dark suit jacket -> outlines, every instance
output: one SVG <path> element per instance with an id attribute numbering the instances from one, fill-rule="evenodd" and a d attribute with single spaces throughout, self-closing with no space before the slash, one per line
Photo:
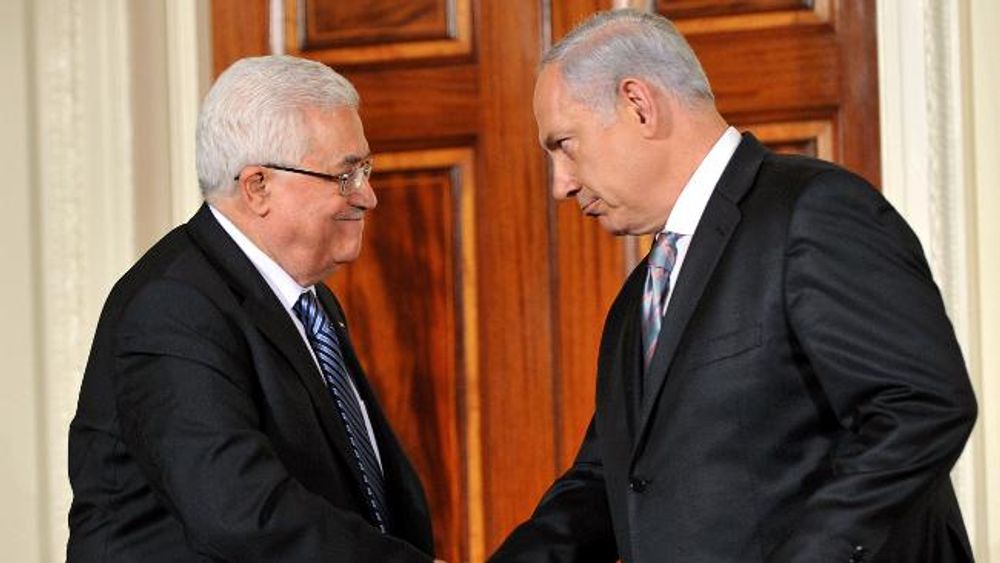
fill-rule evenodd
<path id="1" fill-rule="evenodd" d="M 893 208 L 865 181 L 833 165 L 808 158 L 774 155 L 747 134 L 720 179 L 695 232 L 674 290 L 648 374 L 642 374 L 639 339 L 645 260 L 634 269 L 608 313 L 600 350 L 595 414 L 573 467 L 547 492 L 531 519 L 516 530 L 494 557 L 494 561 L 614 561 L 706 563 L 878 561 L 923 563 L 973 560 L 948 474 L 972 428 L 977 408 L 958 345 L 916 237 Z"/>
<path id="2" fill-rule="evenodd" d="M 166 235 L 114 287 L 103 310 L 89 359 L 69 440 L 69 473 L 75 496 L 69 516 L 68 560 L 73 562 L 276 561 L 429 561 L 434 547 L 428 510 L 421 483 L 393 435 L 350 345 L 339 305 L 327 287 L 317 284 L 318 297 L 339 331 L 345 358 L 367 407 L 381 453 L 391 520 L 387 536 L 373 527 L 362 493 L 359 471 L 350 456 L 346 433 L 309 351 L 286 311 L 246 256 L 204 206 L 189 222 Z"/>

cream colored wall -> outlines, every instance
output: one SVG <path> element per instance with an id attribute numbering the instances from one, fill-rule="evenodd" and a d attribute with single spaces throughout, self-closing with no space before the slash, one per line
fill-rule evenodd
<path id="1" fill-rule="evenodd" d="M 975 325 L 978 329 L 978 354 L 973 363 L 977 378 L 980 402 L 978 446 L 983 453 L 978 475 L 979 491 L 977 501 L 982 507 L 979 527 L 983 534 L 980 561 L 1000 561 L 1000 56 L 1000 33 L 1000 3 L 995 0 L 971 0 L 967 22 L 969 59 L 965 68 L 971 91 L 965 101 L 969 105 L 971 174 L 973 182 L 970 198 L 973 222 L 969 226 L 976 241 L 970 257 L 975 266 L 971 284 L 978 299 L 975 315 Z"/>
<path id="2" fill-rule="evenodd" d="M 4 560 L 24 562 L 64 561 L 70 491 L 67 476 L 67 433 L 97 318 L 108 289 L 144 248 L 193 211 L 199 200 L 193 165 L 193 122 L 209 70 L 208 3 L 198 0 L 3 0 L 0 4 L 0 63 L 4 73 L 0 94 L 2 129 L 0 153 L 4 155 L 4 219 L 0 224 L 0 259 L 5 271 L 0 276 L 0 339 L 5 375 L 0 386 L 0 441 L 4 459 L 0 466 L 0 540 Z"/>
<path id="3" fill-rule="evenodd" d="M 33 196 L 33 152 L 30 147 L 33 127 L 28 109 L 31 92 L 29 59 L 30 39 L 27 29 L 30 0 L 10 0 L 0 3 L 0 67 L 4 72 L 4 79 L 0 84 L 0 131 L 0 154 L 4 155 L 3 202 L 5 209 L 4 218 L 0 223 L 0 263 L 4 266 L 0 281 L 0 357 L 4 358 L 4 373 L 0 387 L 0 447 L 4 460 L 0 464 L 0 543 L 8 560 L 30 562 L 46 560 L 42 508 L 44 504 L 42 479 L 39 470 L 43 462 L 42 454 L 44 442 L 39 424 L 39 367 L 36 311 L 38 294 L 34 283 L 36 263 L 33 257 L 37 241 L 37 226 L 33 220 L 36 202 Z"/>
<path id="4" fill-rule="evenodd" d="M 967 448 L 951 474 L 979 562 L 1000 561 L 1000 471 L 1000 383 L 995 379 L 1000 363 L 1000 291 L 1000 253 L 996 250 L 1000 242 L 1000 192 L 996 188 L 1000 162 L 1000 113 L 996 104 L 1000 88 L 1000 67 L 994 54 L 1000 50 L 1000 5 L 994 0 L 878 0 L 880 98 L 884 192 L 909 221 L 921 239 L 965 355 L 980 405 L 980 417 Z"/>

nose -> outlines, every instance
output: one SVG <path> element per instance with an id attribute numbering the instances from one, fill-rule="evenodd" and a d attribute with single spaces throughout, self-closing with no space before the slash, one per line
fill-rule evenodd
<path id="1" fill-rule="evenodd" d="M 578 193 L 581 187 L 574 174 L 569 170 L 567 166 L 559 161 L 561 159 L 553 159 L 552 170 L 552 194 L 554 198 L 560 200 L 572 198 Z"/>
<path id="2" fill-rule="evenodd" d="M 374 209 L 377 205 L 377 198 L 369 178 L 365 178 L 361 189 L 356 192 L 352 195 L 351 205 L 358 208 L 366 210 Z"/>

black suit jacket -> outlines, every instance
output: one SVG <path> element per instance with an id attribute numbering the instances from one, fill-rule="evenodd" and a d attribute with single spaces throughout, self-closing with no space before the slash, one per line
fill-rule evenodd
<path id="1" fill-rule="evenodd" d="M 548 491 L 530 520 L 518 528 L 495 555 L 493 561 L 614 561 L 706 563 L 879 561 L 925 563 L 973 560 L 948 474 L 973 426 L 977 408 L 960 351 L 917 239 L 894 209 L 865 181 L 833 165 L 810 159 L 772 154 L 748 134 L 742 141 L 711 196 L 682 265 L 648 373 L 642 374 L 640 355 L 640 306 L 647 262 L 641 262 L 627 280 L 608 313 L 600 350 L 595 414 L 573 467 Z"/>
<path id="2" fill-rule="evenodd" d="M 316 285 L 319 299 L 336 326 L 348 366 L 369 413 L 381 454 L 391 519 L 389 534 L 383 535 L 370 523 L 357 468 L 350 456 L 346 433 L 309 351 L 285 309 L 245 255 L 204 206 L 189 222 L 166 235 L 116 284 L 107 301 L 98 326 L 69 439 L 69 473 L 75 496 L 69 516 L 68 560 L 74 562 L 165 561 L 430 561 L 433 545 L 428 509 L 420 482 L 394 436 L 352 350 L 339 304 L 325 285 Z"/>

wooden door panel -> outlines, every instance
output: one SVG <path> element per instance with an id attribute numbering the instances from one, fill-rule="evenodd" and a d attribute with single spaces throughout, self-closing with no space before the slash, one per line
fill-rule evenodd
<path id="1" fill-rule="evenodd" d="M 648 248 L 648 240 L 614 238 L 580 215 L 575 203 L 551 200 L 547 165 L 537 141 L 531 103 L 536 68 L 543 50 L 593 11 L 610 8 L 613 0 L 412 0 L 282 0 L 272 13 L 269 0 L 212 0 L 216 73 L 239 57 L 269 53 L 270 46 L 329 64 L 353 81 L 362 97 L 361 116 L 377 162 L 373 183 L 380 203 L 368 220 L 362 257 L 327 281 L 344 303 L 357 349 L 391 421 L 421 477 L 431 503 L 438 555 L 450 561 L 482 561 L 520 520 L 525 519 L 553 478 L 570 465 L 593 409 L 597 354 L 604 316 L 626 274 Z M 674 20 L 702 60 L 724 115 L 741 130 L 750 130 L 773 149 L 835 159 L 878 183 L 877 97 L 873 0 L 659 0 L 651 5 Z M 271 26 L 269 14 L 280 13 L 283 21 Z"/>
<path id="2" fill-rule="evenodd" d="M 484 472 L 483 502 L 485 517 L 483 551 L 488 552 L 498 545 L 515 524 L 529 513 L 556 473 L 554 418 L 558 403 L 553 385 L 554 357 L 551 232 L 547 210 L 551 202 L 546 189 L 545 161 L 538 145 L 531 105 L 534 76 L 542 51 L 544 8 L 542 2 L 524 1 L 515 3 L 486 0 L 479 3 L 478 53 L 481 114 L 477 142 L 477 169 L 483 182 L 476 195 L 477 241 L 480 269 L 477 273 L 481 302 L 478 332 L 483 378 L 483 425 L 481 438 Z"/>
<path id="3" fill-rule="evenodd" d="M 776 152 L 809 156 L 833 161 L 833 123 L 828 120 L 815 120 L 811 121 L 783 122 L 775 122 L 753 126 L 753 132 L 759 139 L 763 143 Z"/>
<path id="4" fill-rule="evenodd" d="M 747 1 L 707 0 L 658 0 L 657 9 L 674 20 L 700 58 L 715 92 L 720 110 L 729 120 L 752 130 L 767 124 L 821 120 L 831 122 L 829 152 L 822 157 L 844 164 L 878 186 L 880 181 L 878 161 L 878 97 L 875 40 L 874 0 L 769 0 Z"/>
<path id="5" fill-rule="evenodd" d="M 671 19 L 685 35 L 689 36 L 695 33 L 711 31 L 758 29 L 792 24 L 813 23 L 828 21 L 831 3 L 839 0 L 657 0 L 656 5 L 657 12 Z"/>
<path id="6" fill-rule="evenodd" d="M 321 60 L 338 68 L 350 66 L 376 64 L 397 65 L 401 63 L 426 62 L 437 59 L 470 60 L 472 52 L 472 0 L 377 0 L 355 1 L 311 0 L 285 0 L 285 49 L 287 53 Z"/>
<path id="7" fill-rule="evenodd" d="M 304 35 L 299 44 L 308 49 L 328 47 L 346 47 L 366 43 L 370 44 L 452 38 L 451 29 L 455 13 L 448 9 L 446 0 L 409 0 L 403 3 L 396 0 L 370 0 L 364 3 L 340 2 L 321 2 L 302 0 L 300 9 L 304 11 L 303 18 L 305 24 Z"/>
<path id="8" fill-rule="evenodd" d="M 480 97 L 478 66 L 471 63 L 420 68 L 374 69 L 346 68 L 343 73 L 355 85 L 362 97 L 360 112 L 367 137 L 375 150 L 453 146 L 471 146 L 479 135 Z"/>

